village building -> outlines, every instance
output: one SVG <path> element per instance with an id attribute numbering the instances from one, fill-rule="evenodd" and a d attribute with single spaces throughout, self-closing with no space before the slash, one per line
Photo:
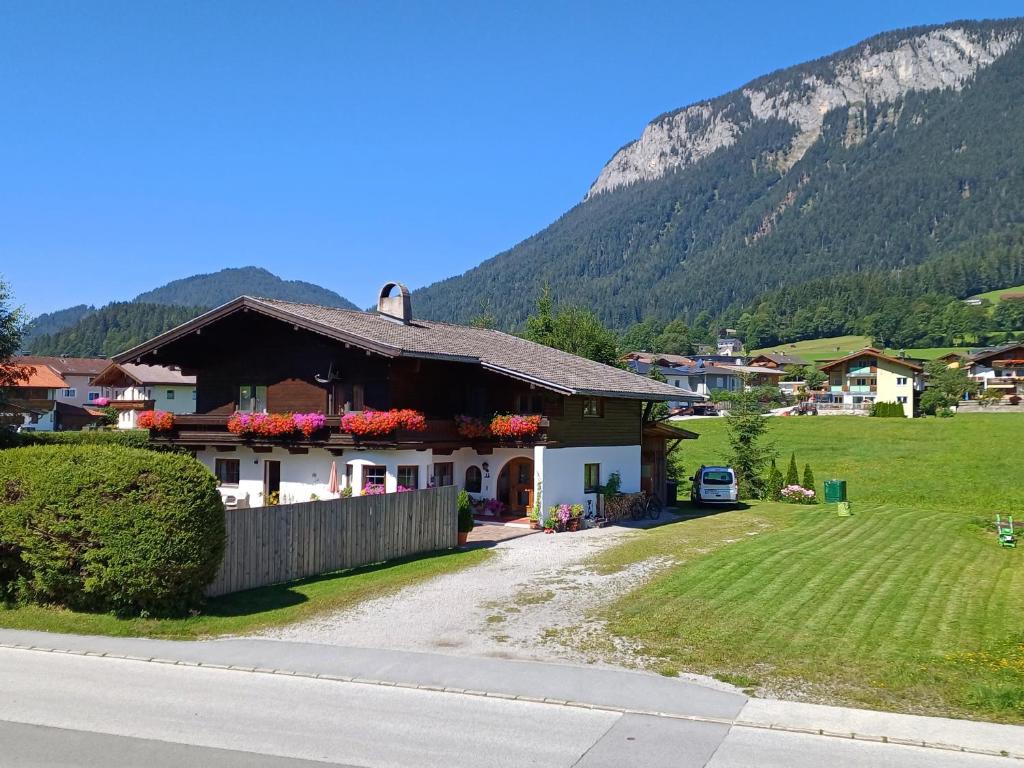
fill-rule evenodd
<path id="1" fill-rule="evenodd" d="M 602 487 L 616 475 L 622 492 L 649 490 L 665 496 L 667 441 L 695 436 L 648 419 L 653 402 L 679 399 L 679 388 L 497 331 L 415 319 L 408 289 L 392 282 L 383 287 L 374 313 L 243 296 L 117 356 L 116 363 L 170 366 L 195 379 L 195 414 L 162 416 L 150 439 L 187 448 L 216 475 L 223 496 L 233 502 L 252 505 L 330 497 L 334 492 L 358 494 L 455 484 L 480 499 L 493 499 L 520 515 L 537 503 L 542 510 L 553 504 L 597 502 Z"/>

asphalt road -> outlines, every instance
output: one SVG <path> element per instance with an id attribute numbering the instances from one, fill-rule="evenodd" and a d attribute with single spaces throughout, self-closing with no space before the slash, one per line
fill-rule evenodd
<path id="1" fill-rule="evenodd" d="M 686 768 L 842 766 L 902 767 L 1007 766 L 1007 758 L 738 726 L 728 718 L 696 719 L 485 696 L 483 691 L 449 692 L 359 682 L 5 648 L 0 650 L 0 763 L 6 768 L 33 766 L 104 766 L 108 768 L 181 766 L 305 768 L 312 765 L 375 766 L 578 766 L 586 768 L 636 766 Z M 512 678 L 533 668 L 494 660 Z M 729 699 L 708 697 L 708 703 L 723 707 Z M 600 670 L 593 670 L 598 690 L 603 683 Z M 651 676 L 652 692 L 665 683 Z M 551 677 L 556 680 L 563 668 L 551 667 Z"/>

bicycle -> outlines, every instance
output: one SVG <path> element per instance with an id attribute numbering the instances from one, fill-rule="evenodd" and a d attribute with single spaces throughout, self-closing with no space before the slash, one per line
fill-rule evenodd
<path id="1" fill-rule="evenodd" d="M 638 521 L 646 517 L 652 520 L 656 520 L 660 518 L 663 506 L 659 497 L 655 494 L 649 494 L 645 492 L 637 494 L 630 506 L 630 512 L 633 520 Z"/>

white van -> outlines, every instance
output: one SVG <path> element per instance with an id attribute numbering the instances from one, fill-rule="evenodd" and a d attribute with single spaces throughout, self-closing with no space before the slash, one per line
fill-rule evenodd
<path id="1" fill-rule="evenodd" d="M 730 466 L 701 466 L 692 478 L 691 497 L 691 502 L 697 505 L 706 504 L 736 504 L 738 499 L 738 490 L 735 472 Z"/>

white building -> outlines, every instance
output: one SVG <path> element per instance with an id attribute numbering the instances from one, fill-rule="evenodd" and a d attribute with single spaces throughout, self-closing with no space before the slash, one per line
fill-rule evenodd
<path id="1" fill-rule="evenodd" d="M 135 429 L 138 413 L 147 410 L 158 410 L 178 414 L 186 414 L 195 412 L 196 392 L 196 377 L 186 375 L 177 367 L 114 362 L 109 364 L 95 379 L 93 383 L 100 391 L 99 403 L 114 407 L 118 412 L 118 427 L 122 429 Z"/>

